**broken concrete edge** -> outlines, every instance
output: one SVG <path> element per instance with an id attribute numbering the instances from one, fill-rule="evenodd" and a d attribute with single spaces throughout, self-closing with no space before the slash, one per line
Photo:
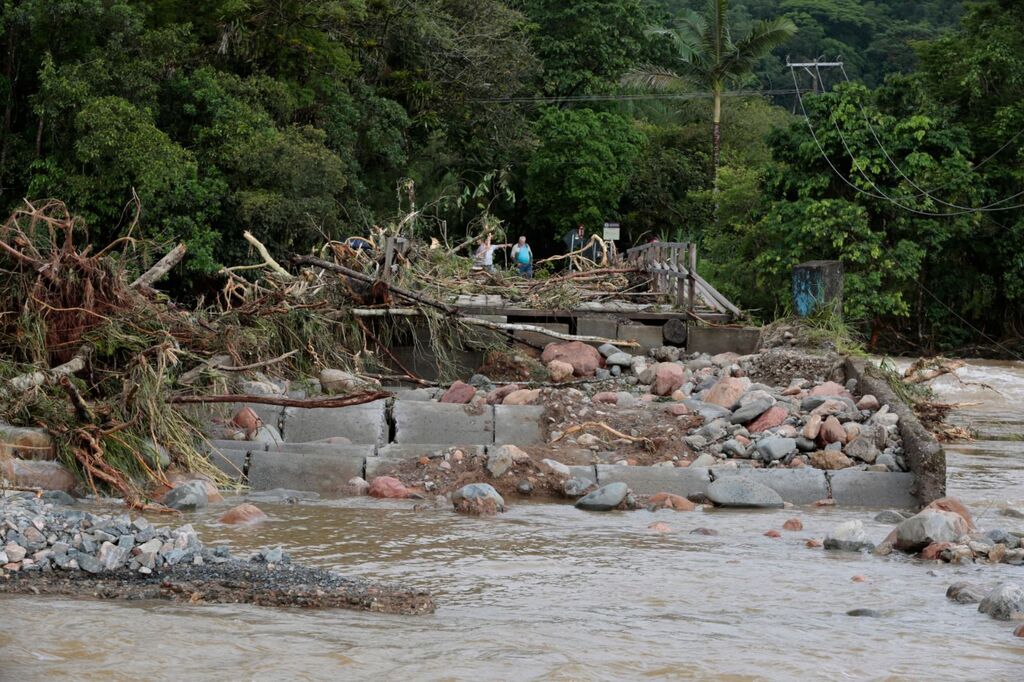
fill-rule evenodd
<path id="1" fill-rule="evenodd" d="M 922 507 L 946 495 L 946 463 L 945 452 L 932 433 L 923 426 L 914 413 L 912 408 L 893 391 L 881 370 L 870 362 L 862 359 L 847 358 L 844 367 L 847 378 L 857 379 L 858 391 L 861 395 L 870 394 L 875 396 L 880 404 L 888 405 L 890 410 L 899 416 L 898 426 L 903 442 L 904 454 L 911 472 L 914 476 L 914 494 Z"/>

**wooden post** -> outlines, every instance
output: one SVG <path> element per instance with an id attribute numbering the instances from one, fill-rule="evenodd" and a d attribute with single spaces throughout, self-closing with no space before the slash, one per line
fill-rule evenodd
<path id="1" fill-rule="evenodd" d="M 689 270 L 688 281 L 689 288 L 688 295 L 688 309 L 691 313 L 695 312 L 695 292 L 696 282 L 695 278 L 696 272 L 696 244 L 692 242 L 688 244 L 688 272 Z"/>
<path id="2" fill-rule="evenodd" d="M 386 282 L 391 282 L 391 274 L 395 248 L 395 237 L 388 237 L 386 238 L 384 270 L 383 275 L 381 279 Z"/>

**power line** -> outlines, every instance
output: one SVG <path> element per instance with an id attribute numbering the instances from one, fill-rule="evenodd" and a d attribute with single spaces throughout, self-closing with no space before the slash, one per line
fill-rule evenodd
<path id="1" fill-rule="evenodd" d="M 671 94 L 663 93 L 637 94 L 606 94 L 586 95 L 550 96 L 505 97 L 468 100 L 477 103 L 556 103 L 598 101 L 687 100 L 710 99 L 713 94 L 705 92 Z M 724 97 L 746 97 L 769 96 L 795 94 L 796 90 L 788 89 L 772 89 L 770 90 L 728 91 L 720 94 Z"/>
<path id="2" fill-rule="evenodd" d="M 870 185 L 877 190 L 879 194 L 870 192 L 849 181 L 845 176 L 834 164 L 821 143 L 815 131 L 805 107 L 797 78 L 795 69 L 791 67 L 791 73 L 796 91 L 795 93 L 802 113 L 816 147 L 823 158 L 836 176 L 847 185 L 860 194 L 876 199 L 883 199 L 902 209 L 915 214 L 927 217 L 950 217 L 979 212 L 973 209 L 968 210 L 945 212 L 935 212 L 925 211 L 906 205 L 887 195 L 869 178 L 863 172 L 856 163 L 855 158 L 837 124 L 835 124 L 844 148 L 851 159 L 852 164 Z M 1006 207 L 1005 211 L 1013 207 Z"/>
<path id="3" fill-rule="evenodd" d="M 901 168 L 892 158 L 879 137 L 874 127 L 871 123 L 863 104 L 858 101 L 857 105 L 864 121 L 876 143 L 888 162 L 907 183 L 920 192 L 917 194 L 901 198 L 910 199 L 926 196 L 937 203 L 951 208 L 969 211 L 996 211 L 1009 210 L 1024 207 L 1024 204 L 997 208 L 992 208 L 1024 195 L 1023 191 L 987 205 L 979 207 L 969 207 L 947 202 L 932 195 L 929 190 L 924 190 L 916 184 L 905 174 Z M 847 83 L 851 82 L 841 61 L 837 63 Z M 838 123 L 833 118 L 838 133 L 842 136 Z M 821 80 L 817 65 L 815 70 Z"/>

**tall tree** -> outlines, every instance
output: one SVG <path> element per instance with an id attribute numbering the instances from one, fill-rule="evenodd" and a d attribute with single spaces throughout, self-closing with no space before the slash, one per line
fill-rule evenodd
<path id="1" fill-rule="evenodd" d="M 710 92 L 713 100 L 712 127 L 712 183 L 716 184 L 721 148 L 721 99 L 727 85 L 736 83 L 751 74 L 758 61 L 776 47 L 795 35 L 797 28 L 791 20 L 785 17 L 761 21 L 742 38 L 734 41 L 727 22 L 728 0 L 709 0 L 705 16 L 688 9 L 682 14 L 679 26 L 672 28 L 652 28 L 647 31 L 648 35 L 668 38 L 673 45 L 680 68 L 675 70 L 651 66 L 631 71 L 624 79 L 626 83 L 654 89 L 688 89 L 696 87 Z"/>

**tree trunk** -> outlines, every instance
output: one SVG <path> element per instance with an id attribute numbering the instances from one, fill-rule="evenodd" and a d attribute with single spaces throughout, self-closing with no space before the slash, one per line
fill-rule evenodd
<path id="1" fill-rule="evenodd" d="M 712 180 L 713 190 L 717 193 L 717 172 L 720 160 L 721 142 L 720 130 L 721 116 L 721 89 L 716 86 L 713 90 L 713 116 L 712 139 Z"/>
<path id="2" fill-rule="evenodd" d="M 712 162 L 711 175 L 713 206 L 712 221 L 716 226 L 718 222 L 719 204 L 718 179 L 718 169 L 720 161 L 721 143 L 720 129 L 721 117 L 721 88 L 718 86 L 713 86 L 713 115 L 712 138 Z"/>

